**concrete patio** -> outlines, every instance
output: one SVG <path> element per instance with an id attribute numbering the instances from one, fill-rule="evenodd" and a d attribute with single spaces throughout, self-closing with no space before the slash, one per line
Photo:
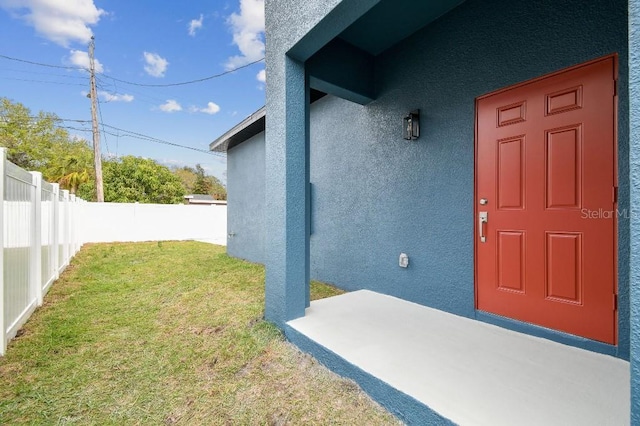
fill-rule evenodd
<path id="1" fill-rule="evenodd" d="M 288 335 L 301 348 L 310 352 L 324 363 L 337 363 L 343 366 L 336 371 L 354 378 L 369 392 L 396 393 L 409 401 L 416 401 L 417 411 L 430 412 L 420 406 L 424 404 L 437 414 L 438 423 L 451 422 L 462 425 L 626 425 L 630 422 L 630 378 L 629 363 L 623 360 L 500 328 L 496 326 L 446 313 L 392 297 L 362 290 L 312 302 L 304 317 L 288 322 Z M 409 423 L 433 418 L 434 413 L 405 416 Z M 361 383 L 360 376 L 368 385 Z"/>

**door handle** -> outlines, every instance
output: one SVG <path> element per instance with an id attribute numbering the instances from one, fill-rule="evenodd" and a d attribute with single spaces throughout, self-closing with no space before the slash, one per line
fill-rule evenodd
<path id="1" fill-rule="evenodd" d="M 479 219 L 478 228 L 479 232 L 480 242 L 485 243 L 486 241 L 486 237 L 484 234 L 484 224 L 488 222 L 488 212 L 484 211 L 485 212 L 481 211 L 480 213 L 479 211 Z"/>

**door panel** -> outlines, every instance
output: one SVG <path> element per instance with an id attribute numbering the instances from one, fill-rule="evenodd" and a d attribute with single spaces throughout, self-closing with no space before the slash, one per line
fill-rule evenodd
<path id="1" fill-rule="evenodd" d="M 482 242 L 478 236 L 476 241 L 477 309 L 604 342 L 615 344 L 615 205 L 612 196 L 615 180 L 614 58 L 610 57 L 479 98 L 477 102 L 476 196 L 478 200 L 487 199 L 485 206 L 477 202 L 476 215 L 486 211 L 488 222 L 477 225 L 487 238 Z M 586 217 L 592 212 L 612 212 L 595 219 Z"/>
<path id="2" fill-rule="evenodd" d="M 547 198 L 546 207 L 564 209 L 570 208 L 579 209 L 581 205 L 582 181 L 581 177 L 582 159 L 581 153 L 582 149 L 581 125 L 575 125 L 564 128 L 545 131 L 546 149 L 545 155 L 546 165 L 546 192 Z"/>
<path id="3" fill-rule="evenodd" d="M 546 280 L 545 298 L 561 302 L 578 304 L 582 303 L 583 284 L 582 277 L 582 255 L 581 251 L 582 243 L 582 234 L 578 233 L 566 233 L 546 232 L 547 242 L 545 249 L 546 259 L 546 269 L 547 273 Z"/>
<path id="4" fill-rule="evenodd" d="M 497 173 L 498 187 L 497 199 L 499 209 L 523 209 L 524 191 L 523 185 L 524 181 L 524 135 L 513 139 L 498 141 L 498 168 Z"/>
<path id="5" fill-rule="evenodd" d="M 498 289 L 508 291 L 513 291 L 521 293 L 525 293 L 525 233 L 518 231 L 498 231 L 497 241 L 498 247 Z"/>

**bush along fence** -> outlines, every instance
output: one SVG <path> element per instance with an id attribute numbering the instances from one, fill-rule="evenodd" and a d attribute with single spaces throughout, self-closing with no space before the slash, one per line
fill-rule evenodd
<path id="1" fill-rule="evenodd" d="M 2 268 L 0 275 L 0 355 L 4 355 L 8 343 L 37 307 L 42 305 L 43 298 L 51 286 L 81 247 L 78 222 L 82 219 L 81 210 L 84 203 L 66 190 L 60 190 L 58 184 L 52 184 L 42 180 L 41 174 L 37 172 L 27 172 L 7 160 L 5 148 L 0 148 L 0 199 L 4 201 L 0 206 L 0 261 Z"/>

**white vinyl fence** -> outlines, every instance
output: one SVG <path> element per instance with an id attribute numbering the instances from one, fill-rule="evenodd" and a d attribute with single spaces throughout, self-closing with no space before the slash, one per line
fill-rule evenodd
<path id="1" fill-rule="evenodd" d="M 128 242 L 174 240 L 195 240 L 208 242 L 221 245 L 226 245 L 227 230 L 227 205 L 170 205 L 127 203 L 96 203 L 90 202 L 83 204 L 84 219 L 82 233 L 85 242 Z"/>
<path id="2" fill-rule="evenodd" d="M 36 307 L 42 304 L 43 297 L 82 245 L 74 224 L 81 215 L 80 211 L 84 203 L 66 190 L 60 190 L 58 185 L 43 181 L 40 173 L 25 171 L 7 160 L 5 149 L 0 148 L 0 225 L 0 264 L 2 268 L 0 275 L 0 355 L 4 354 L 8 341 L 14 337 L 19 329 L 27 320 Z"/>
<path id="3" fill-rule="evenodd" d="M 42 305 L 43 297 L 84 243 L 178 240 L 197 240 L 226 246 L 226 206 L 170 205 L 111 203 L 88 203 L 53 184 L 43 181 L 40 173 L 25 171 L 7 160 L 5 148 L 0 148 L 0 262 L 2 268 L 0 275 L 0 356 L 4 355 L 8 343 L 38 306 Z"/>

